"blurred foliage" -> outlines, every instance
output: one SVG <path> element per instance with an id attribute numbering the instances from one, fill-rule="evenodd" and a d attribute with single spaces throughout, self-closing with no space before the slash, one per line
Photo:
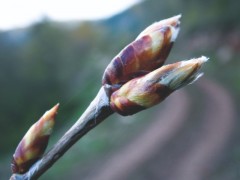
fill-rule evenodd
<path id="1" fill-rule="evenodd" d="M 82 112 L 97 92 L 101 84 L 101 77 L 105 67 L 111 59 L 145 27 L 155 21 L 182 13 L 182 32 L 172 54 L 176 57 L 183 58 L 205 54 L 212 58 L 207 69 L 209 75 L 225 84 L 233 94 L 239 107 L 240 75 L 240 39 L 240 18 L 238 10 L 240 1 L 230 0 L 211 0 L 207 1 L 173 0 L 163 1 L 147 0 L 109 19 L 93 22 L 80 22 L 58 23 L 46 19 L 25 29 L 18 29 L 0 33 L 0 81 L 1 85 L 0 92 L 0 122 L 1 126 L 0 137 L 0 162 L 4 155 L 12 154 L 17 144 L 30 125 L 34 123 L 44 112 L 59 101 L 61 105 L 56 129 L 60 132 L 66 130 L 63 125 L 70 126 Z M 91 148 L 97 151 L 106 150 L 106 146 L 100 141 Z M 240 149 L 231 158 L 239 158 Z"/>

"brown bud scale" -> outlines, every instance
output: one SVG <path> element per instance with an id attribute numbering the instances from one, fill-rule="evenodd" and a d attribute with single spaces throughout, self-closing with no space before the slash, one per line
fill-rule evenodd
<path id="1" fill-rule="evenodd" d="M 11 167 L 13 173 L 23 174 L 24 173 L 42 156 L 47 146 L 49 138 L 55 123 L 55 118 L 59 105 L 58 103 L 56 106 L 55 106 L 44 114 L 36 123 L 32 125 L 18 145 L 13 156 Z"/>
<path id="2" fill-rule="evenodd" d="M 163 101 L 167 97 L 174 91 L 188 84 L 193 82 L 203 75 L 198 72 L 201 66 L 209 59 L 203 56 L 202 57 L 193 59 L 186 61 L 182 61 L 164 66 L 157 69 L 143 76 L 133 79 L 129 81 L 123 85 L 111 95 L 110 102 L 112 109 L 122 115 L 131 115 L 137 112 L 142 110 L 153 106 Z"/>
<path id="3" fill-rule="evenodd" d="M 128 45 L 114 58 L 107 67 L 105 71 L 103 76 L 102 83 L 104 85 L 105 89 L 115 87 L 115 91 L 117 87 L 121 87 L 121 85 L 127 82 L 132 79 L 148 73 L 162 66 L 164 63 L 169 53 L 178 34 L 180 21 L 179 20 L 180 16 L 176 16 L 171 18 L 155 23 L 145 29 L 133 42 Z M 114 90 L 110 90 L 111 92 L 107 94 L 111 95 Z"/>
<path id="4" fill-rule="evenodd" d="M 111 62 L 106 69 L 103 78 L 103 84 L 119 84 L 124 83 L 129 80 L 134 78 L 136 74 L 143 72 L 149 72 L 156 69 L 161 66 L 162 66 L 169 53 L 172 46 L 174 42 L 170 42 L 170 34 L 171 32 L 169 27 L 159 29 L 163 36 L 162 46 L 159 46 L 159 50 L 157 52 L 153 52 L 153 48 L 152 47 L 154 43 L 151 36 L 146 35 L 141 38 L 136 40 L 130 44 L 119 53 Z"/>
<path id="5" fill-rule="evenodd" d="M 49 139 L 49 136 L 41 136 L 43 137 L 39 137 L 34 144 L 31 145 L 27 148 L 31 151 L 21 149 L 18 151 L 16 151 L 14 155 L 12 160 L 11 167 L 13 173 L 17 173 L 21 174 L 26 172 L 32 165 L 35 162 L 41 157 L 40 154 L 42 155 L 45 150 L 47 146 L 47 143 Z M 30 159 L 28 158 L 27 154 L 29 154 L 30 153 L 35 155 L 37 156 Z M 21 141 L 20 146 L 24 146 L 24 141 Z M 26 156 L 21 156 L 24 154 L 26 154 Z M 19 163 L 20 162 L 22 163 Z"/>
<path id="6" fill-rule="evenodd" d="M 114 102 L 116 103 L 111 102 L 110 105 L 113 110 L 117 112 L 121 115 L 125 116 L 134 114 L 147 108 L 142 106 L 141 106 L 135 103 L 124 97 L 122 97 L 114 99 Z"/>
<path id="7" fill-rule="evenodd" d="M 145 82 L 143 87 L 141 86 L 143 77 L 139 77 L 132 80 L 123 85 L 120 89 L 114 92 L 111 96 L 111 98 L 110 105 L 113 110 L 124 116 L 131 115 L 143 110 L 147 108 L 155 105 L 164 100 L 168 95 L 172 93 L 172 90 L 171 90 L 166 86 L 158 84 L 154 84 Z"/>

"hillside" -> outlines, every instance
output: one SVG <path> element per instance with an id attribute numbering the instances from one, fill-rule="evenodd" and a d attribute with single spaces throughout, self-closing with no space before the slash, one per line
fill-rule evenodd
<path id="1" fill-rule="evenodd" d="M 9 164 L 14 150 L 21 137 L 29 126 L 37 120 L 45 111 L 58 102 L 61 104 L 56 126 L 51 143 L 52 144 L 70 127 L 91 101 L 101 85 L 101 76 L 107 64 L 124 46 L 133 40 L 140 31 L 152 22 L 178 14 L 183 14 L 180 35 L 169 57 L 169 62 L 204 55 L 208 56 L 212 59 L 205 68 L 205 77 L 214 80 L 229 93 L 233 100 L 233 109 L 238 109 L 240 100 L 240 73 L 239 68 L 240 60 L 240 18 L 238 14 L 238 9 L 240 2 L 231 0 L 191 1 L 181 1 L 173 0 L 163 1 L 147 0 L 111 18 L 95 22 L 56 22 L 46 19 L 25 29 L 18 29 L 0 33 L 0 81 L 1 85 L 0 92 L 0 120 L 1 126 L 0 137 L 0 177 L 9 178 Z M 65 174 L 79 163 L 75 160 L 91 165 L 94 160 L 125 145 L 127 139 L 133 139 L 148 122 L 145 121 L 146 117 L 150 119 L 161 106 L 134 116 L 125 118 L 115 115 L 91 133 L 73 148 L 43 179 L 57 179 L 56 174 Z M 232 130 L 232 135 L 226 148 L 222 153 L 223 158 L 218 167 L 219 173 L 228 179 L 233 173 L 235 178 L 239 174 L 235 170 L 239 164 L 240 145 L 238 141 L 240 134 L 237 128 Z M 199 107 L 200 96 L 194 95 L 193 106 Z M 188 86 L 188 93 L 194 94 L 196 86 Z M 192 107 L 188 117 L 199 114 Z M 239 119 L 240 113 L 236 112 L 234 119 Z M 234 121 L 234 127 L 240 126 L 239 122 Z M 190 125 L 188 120 L 183 126 Z M 229 168 L 224 168 L 226 164 Z"/>

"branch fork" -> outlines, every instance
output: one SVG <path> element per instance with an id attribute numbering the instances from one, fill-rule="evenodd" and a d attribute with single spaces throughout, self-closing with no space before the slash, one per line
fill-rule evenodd
<path id="1" fill-rule="evenodd" d="M 164 63 L 171 49 L 180 29 L 180 20 L 181 14 L 155 23 L 146 28 L 135 40 L 124 48 L 110 63 L 107 67 L 103 75 L 102 86 L 94 99 L 85 111 L 77 121 L 47 153 L 42 156 L 44 150 L 33 160 L 28 168 L 24 168 L 20 171 L 16 170 L 10 179 L 13 180 L 32 180 L 37 179 L 46 171 L 80 139 L 88 132 L 115 112 L 124 116 L 134 114 L 140 111 L 151 107 L 159 103 L 176 90 L 195 81 L 204 74 L 198 71 L 208 59 L 204 56 L 163 66 Z M 16 152 L 20 151 L 27 157 L 27 150 L 17 148 Z M 16 161 L 15 166 L 20 168 L 22 161 Z M 33 141 L 33 143 L 38 144 Z"/>

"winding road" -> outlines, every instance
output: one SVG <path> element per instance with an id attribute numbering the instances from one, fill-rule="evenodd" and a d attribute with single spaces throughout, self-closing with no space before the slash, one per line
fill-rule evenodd
<path id="1" fill-rule="evenodd" d="M 201 129 L 204 133 L 200 137 L 196 138 L 192 147 L 189 151 L 182 156 L 177 165 L 177 168 L 173 175 L 170 179 L 187 180 L 198 180 L 209 179 L 208 177 L 211 173 L 218 161 L 219 157 L 230 137 L 232 131 L 234 127 L 234 108 L 232 100 L 228 93 L 224 88 L 217 84 L 211 81 L 204 79 L 199 85 L 200 90 L 204 93 L 208 103 L 206 105 L 204 110 L 203 121 L 203 125 Z"/>
<path id="2" fill-rule="evenodd" d="M 161 179 L 168 180 L 198 180 L 209 179 L 209 177 L 218 163 L 219 158 L 232 134 L 234 126 L 235 114 L 233 101 L 227 90 L 216 82 L 205 79 L 202 79 L 196 83 L 198 91 L 203 94 L 203 106 L 200 110 L 201 114 L 198 120 L 199 124 L 195 128 L 191 128 L 187 131 L 185 127 L 190 118 L 189 114 L 193 109 L 192 104 L 194 100 L 193 95 L 182 90 L 177 91 L 166 100 L 164 109 L 156 115 L 156 119 L 147 127 L 145 131 L 140 134 L 134 139 L 116 152 L 106 161 L 98 169 L 94 169 L 94 173 L 89 171 L 88 180 L 137 180 L 146 179 L 157 180 Z M 179 149 L 171 148 L 170 144 L 177 146 Z M 170 147 L 170 151 L 165 147 Z M 185 135 L 180 135 L 185 133 Z"/>
<path id="3" fill-rule="evenodd" d="M 168 102 L 160 116 L 156 117 L 159 119 L 157 121 L 153 121 L 153 123 L 147 127 L 146 131 L 139 135 L 134 141 L 129 143 L 126 147 L 124 147 L 114 154 L 112 158 L 111 158 L 91 177 L 86 178 L 92 180 L 121 180 L 125 179 L 127 175 L 134 171 L 137 166 L 143 164 L 159 147 L 164 145 L 168 140 L 174 136 L 176 132 L 184 123 L 185 117 L 188 112 L 189 101 L 187 95 L 183 91 L 179 91 L 179 92 L 171 96 L 168 100 Z M 169 110 L 172 109 L 172 105 L 177 106 L 174 113 L 170 113 Z"/>

